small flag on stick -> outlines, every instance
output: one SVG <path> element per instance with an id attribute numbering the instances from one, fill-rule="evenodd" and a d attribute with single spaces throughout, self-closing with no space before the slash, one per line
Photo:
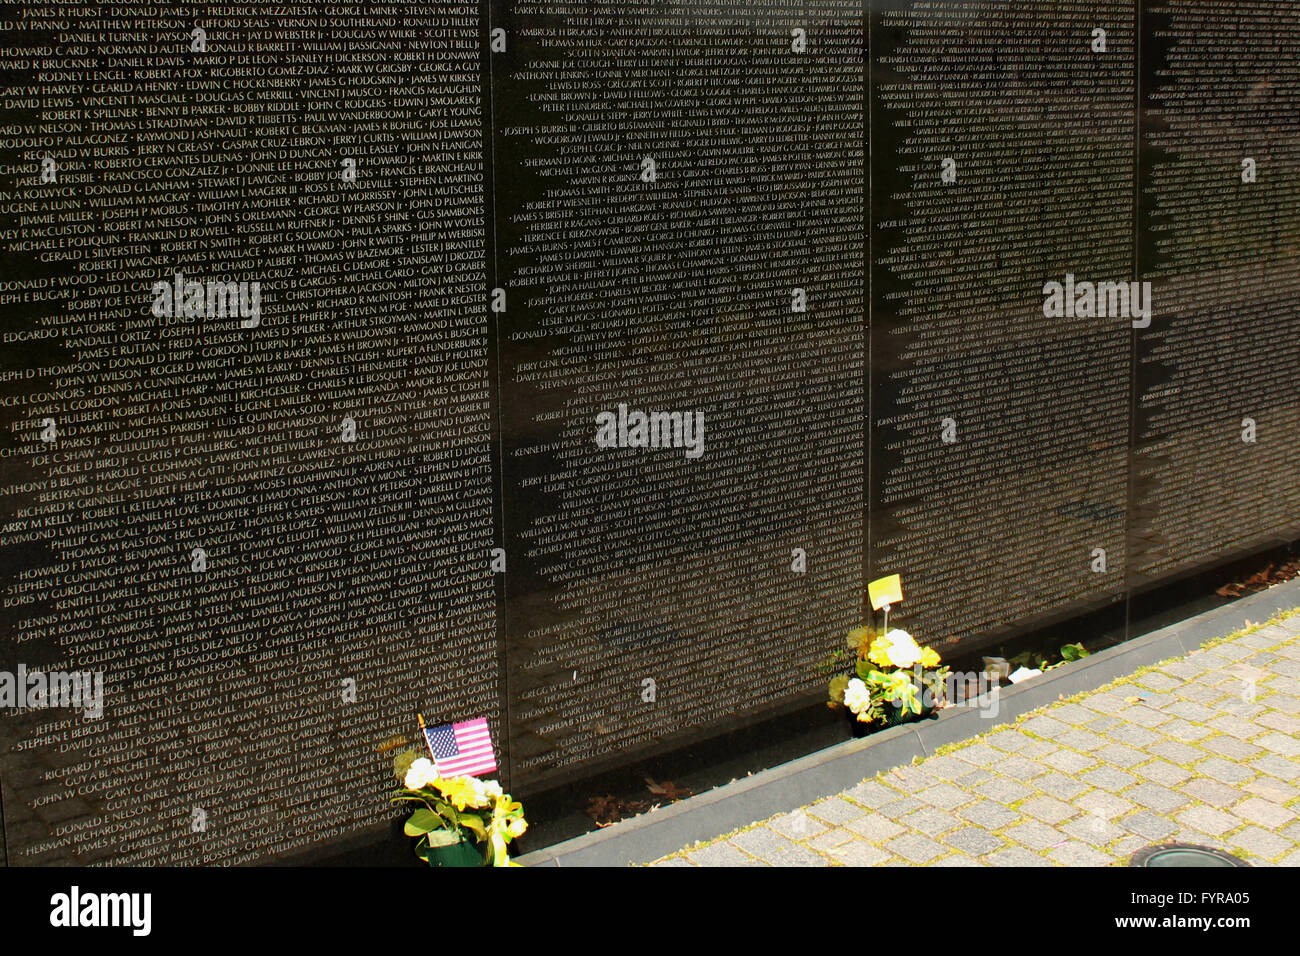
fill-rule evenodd
<path id="1" fill-rule="evenodd" d="M 442 777 L 478 776 L 495 771 L 497 767 L 487 719 L 482 718 L 430 728 L 425 726 L 422 715 L 417 715 L 423 735 L 438 773 Z"/>

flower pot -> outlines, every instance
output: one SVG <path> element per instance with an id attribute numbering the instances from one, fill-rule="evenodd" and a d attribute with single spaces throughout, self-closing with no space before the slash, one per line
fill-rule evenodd
<path id="1" fill-rule="evenodd" d="M 480 867 L 484 865 L 483 855 L 475 843 L 462 836 L 459 843 L 447 846 L 430 848 L 428 852 L 428 862 L 430 866 L 439 867 Z"/>
<path id="2" fill-rule="evenodd" d="M 430 848 L 428 852 L 428 861 L 430 866 L 445 867 L 482 867 L 484 863 L 482 854 L 474 842 L 462 836 L 458 843 L 447 846 Z"/>

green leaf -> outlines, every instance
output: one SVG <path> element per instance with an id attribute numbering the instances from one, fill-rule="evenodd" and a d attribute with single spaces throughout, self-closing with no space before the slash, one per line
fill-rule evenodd
<path id="1" fill-rule="evenodd" d="M 487 840 L 487 831 L 479 815 L 468 813 L 462 813 L 457 815 L 457 822 L 462 826 L 472 831 L 481 840 Z"/>
<path id="2" fill-rule="evenodd" d="M 443 847 L 455 845 L 460 842 L 460 834 L 450 829 L 441 829 L 439 830 L 433 830 L 426 834 L 425 838 L 428 842 L 430 847 Z"/>
<path id="3" fill-rule="evenodd" d="M 421 836 L 436 830 L 441 830 L 445 828 L 445 821 L 439 815 L 428 809 L 416 809 L 404 824 L 404 833 L 409 836 Z"/>

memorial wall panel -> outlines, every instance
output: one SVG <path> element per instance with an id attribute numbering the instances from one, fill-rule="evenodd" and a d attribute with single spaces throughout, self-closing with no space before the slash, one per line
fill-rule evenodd
<path id="1" fill-rule="evenodd" d="M 830 0 L 811 3 L 580 4 L 552 13 L 554 5 L 515 1 L 494 7 L 492 26 L 503 30 L 506 50 L 491 57 L 503 445 L 512 779 L 522 788 L 606 759 L 686 737 L 817 692 L 824 679 L 816 666 L 860 618 L 863 586 L 866 359 L 863 18 L 860 4 Z"/>
<path id="2" fill-rule="evenodd" d="M 11 864 L 240 862 L 321 844 L 388 819 L 385 745 L 410 731 L 414 712 L 500 716 L 494 584 L 487 565 L 494 540 L 479 9 L 471 3 L 413 3 L 389 7 L 251 2 L 235 6 L 122 2 L 88 9 L 41 3 L 5 9 L 18 41 L 4 50 L 6 136 L 0 168 L 5 319 L 0 536 L 5 603 L 0 671 L 102 675 L 102 699 L 84 707 L 0 708 L 6 841 Z"/>
<path id="3" fill-rule="evenodd" d="M 1300 311 L 1300 9 L 1291 4 L 1251 0 L 1225 5 L 1206 0 L 1143 3 L 1141 210 L 1143 223 L 1140 263 L 1143 278 L 1152 282 L 1155 305 L 1151 327 L 1138 333 L 1137 416 L 1133 467 L 1135 488 L 1133 584 L 1137 587 L 1275 539 L 1295 539 L 1300 519 L 1300 459 L 1295 450 L 1300 430 Z"/>
<path id="4" fill-rule="evenodd" d="M 1131 323 L 1114 299 L 1127 299 L 1133 274 L 1135 125 L 1134 8 L 1126 2 L 1001 2 L 880 4 L 871 20 L 872 100 L 872 418 L 871 575 L 900 572 L 906 584 L 902 621 L 924 642 L 988 637 L 1042 616 L 1123 595 Z M 1114 292 L 1096 297 L 1101 282 Z"/>

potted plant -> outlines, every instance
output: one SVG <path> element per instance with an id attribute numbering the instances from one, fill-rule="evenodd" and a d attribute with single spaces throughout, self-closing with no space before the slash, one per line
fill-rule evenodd
<path id="1" fill-rule="evenodd" d="M 831 660 L 838 662 L 848 655 L 853 658 L 853 674 L 841 674 L 830 680 L 828 705 L 834 709 L 846 708 L 855 717 L 855 725 L 883 728 L 920 717 L 945 705 L 948 668 L 941 665 L 940 655 L 931 648 L 921 646 L 905 631 L 894 629 L 881 633 L 869 625 L 848 632 L 846 650 L 836 654 Z"/>
<path id="2" fill-rule="evenodd" d="M 471 776 L 440 778 L 433 761 L 409 751 L 395 758 L 394 770 L 402 786 L 395 791 L 392 802 L 416 804 L 403 829 L 408 836 L 417 837 L 416 855 L 430 866 L 517 866 L 508 857 L 508 844 L 527 830 L 522 805 L 505 793 L 497 781 L 483 781 Z"/>

